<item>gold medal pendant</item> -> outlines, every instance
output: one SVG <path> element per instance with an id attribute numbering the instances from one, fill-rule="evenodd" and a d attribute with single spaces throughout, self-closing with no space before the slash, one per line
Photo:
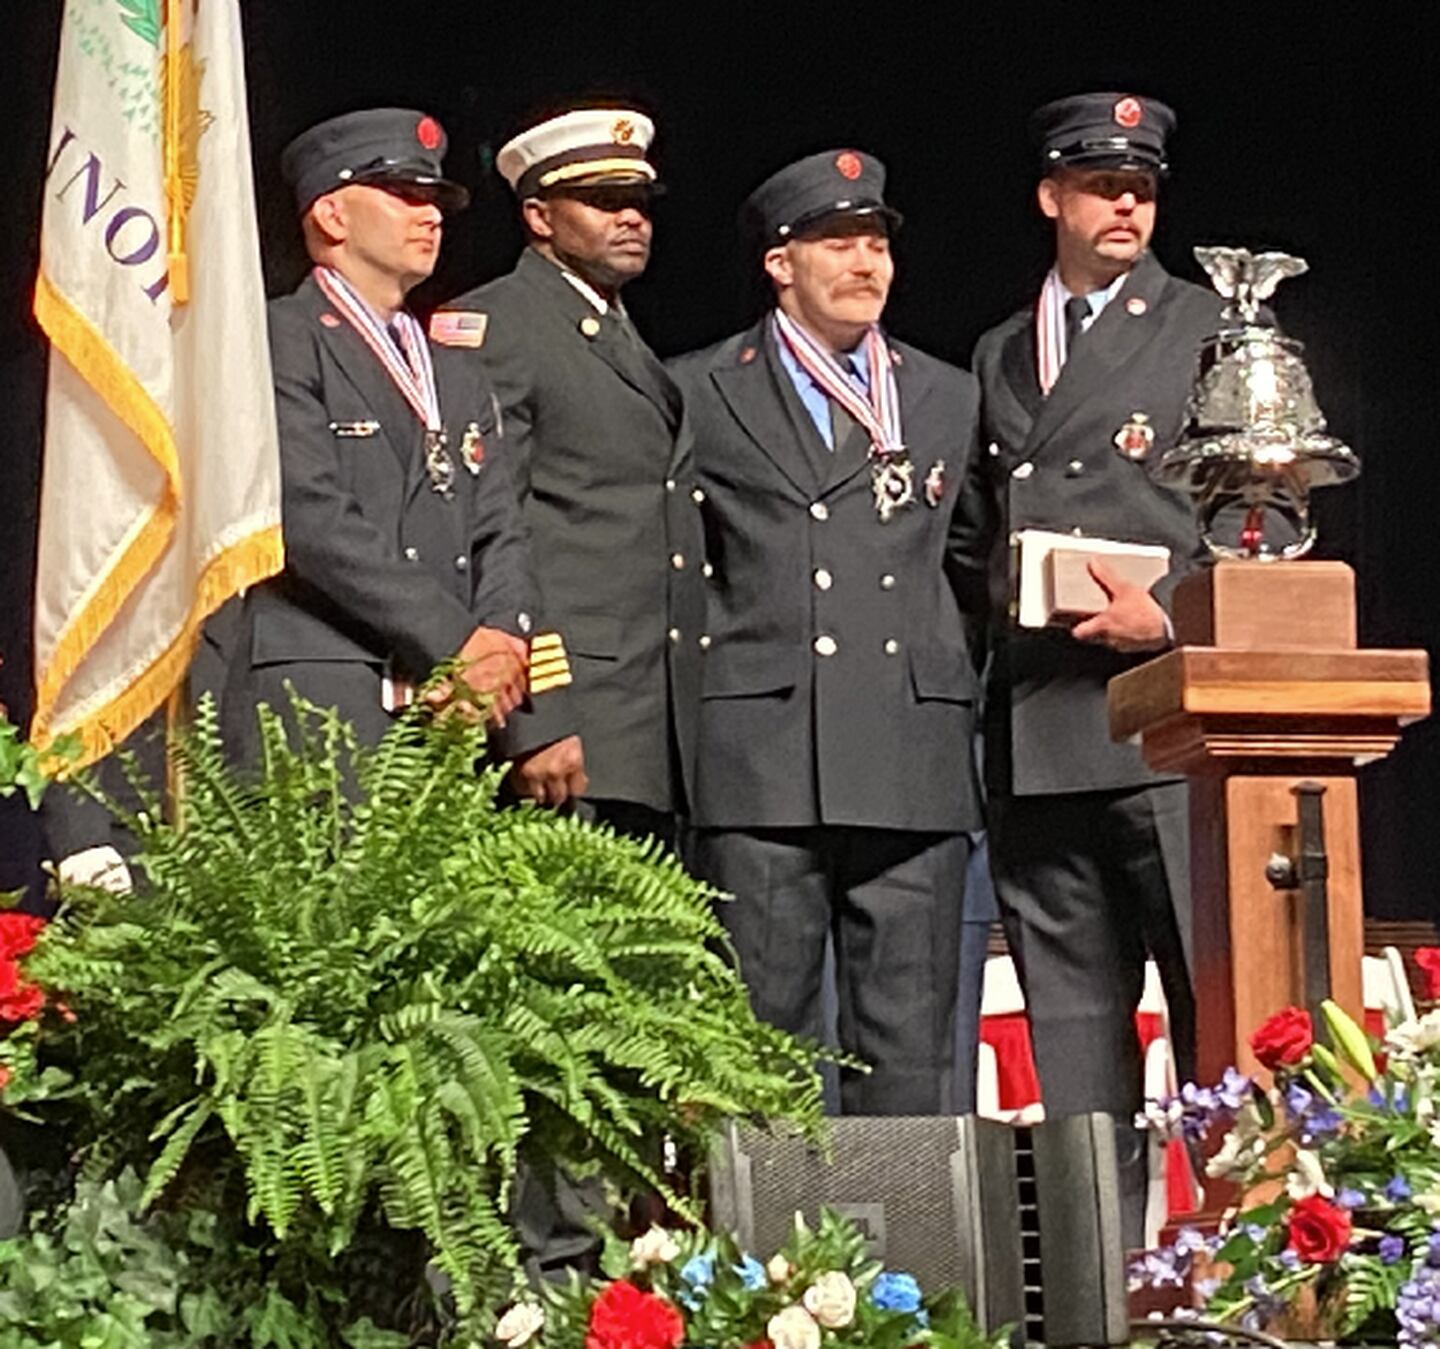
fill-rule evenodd
<path id="1" fill-rule="evenodd" d="M 875 508 L 882 524 L 888 523 L 895 511 L 912 505 L 915 501 L 914 466 L 904 454 L 879 456 L 872 467 L 872 486 Z"/>
<path id="2" fill-rule="evenodd" d="M 425 465 L 432 490 L 444 496 L 451 495 L 456 471 L 454 462 L 447 448 L 447 438 L 444 431 L 427 429 L 425 435 Z"/>

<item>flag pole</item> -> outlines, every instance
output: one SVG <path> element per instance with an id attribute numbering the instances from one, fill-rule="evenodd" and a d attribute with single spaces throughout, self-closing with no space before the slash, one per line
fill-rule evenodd
<path id="1" fill-rule="evenodd" d="M 183 140 L 183 106 L 186 79 L 183 71 L 180 23 L 184 0 L 165 0 L 165 26 L 164 139 L 169 285 L 173 303 L 183 305 L 190 301 L 189 261 L 186 245 L 186 202 L 181 160 Z"/>
<path id="2" fill-rule="evenodd" d="M 186 200 L 181 166 L 184 84 L 181 49 L 181 19 L 183 0 L 165 0 L 165 22 L 164 141 L 169 287 L 175 306 L 190 302 L 189 263 L 186 241 Z M 176 750 L 178 740 L 190 727 L 190 681 L 188 667 L 168 696 L 165 704 L 166 793 L 171 823 L 178 829 L 184 828 L 185 780 Z"/>

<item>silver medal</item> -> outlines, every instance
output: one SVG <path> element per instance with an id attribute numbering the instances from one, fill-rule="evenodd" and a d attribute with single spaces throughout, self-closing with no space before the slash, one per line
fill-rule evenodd
<path id="1" fill-rule="evenodd" d="M 888 523 L 895 511 L 913 504 L 915 499 L 913 464 L 904 455 L 886 455 L 876 459 L 872 471 L 872 486 L 876 510 L 882 523 Z"/>
<path id="2" fill-rule="evenodd" d="M 453 486 L 456 471 L 454 462 L 447 448 L 447 437 L 443 430 L 427 430 L 425 434 L 425 465 L 432 490 L 443 495 L 449 495 Z"/>

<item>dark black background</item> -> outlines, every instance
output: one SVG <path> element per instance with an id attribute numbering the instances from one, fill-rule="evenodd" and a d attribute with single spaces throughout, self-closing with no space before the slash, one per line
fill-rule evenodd
<path id="1" fill-rule="evenodd" d="M 438 274 L 418 297 L 423 307 L 508 268 L 520 243 L 511 201 L 485 156 L 532 113 L 609 93 L 652 111 L 660 127 L 655 154 L 671 190 L 657 217 L 657 247 L 649 274 L 627 292 L 627 304 L 663 355 L 717 339 L 750 315 L 733 225 L 739 201 L 764 174 L 802 153 L 850 144 L 873 151 L 890 165 L 890 200 L 907 215 L 888 323 L 900 336 L 964 364 L 977 334 L 1030 297 L 1047 262 L 1045 231 L 1033 208 L 1033 158 L 1023 134 L 1028 110 L 1051 97 L 1086 89 L 1126 89 L 1165 98 L 1180 114 L 1155 248 L 1170 269 L 1193 278 L 1192 243 L 1227 242 L 1288 249 L 1308 258 L 1313 272 L 1281 289 L 1276 307 L 1287 330 L 1308 342 L 1310 369 L 1331 424 L 1365 459 L 1361 482 L 1322 500 L 1323 555 L 1344 557 L 1358 569 L 1363 642 L 1440 649 L 1440 614 L 1433 599 L 1440 553 L 1440 443 L 1437 430 L 1436 99 L 1438 22 L 1431 7 L 1298 5 L 969 4 L 914 6 L 576 3 L 518 5 L 469 1 L 247 0 L 243 7 L 262 246 L 271 293 L 292 287 L 305 265 L 276 163 L 284 141 L 316 119 L 353 108 L 397 103 L 433 111 L 451 132 L 450 172 L 476 189 L 474 209 L 452 222 Z M 44 350 L 29 314 L 61 0 L 5 0 L 0 35 L 0 116 L 4 202 L 0 215 L 0 697 L 18 717 L 29 712 L 29 616 L 43 404 Z M 1430 848 L 1440 806 L 1440 726 L 1420 725 L 1391 760 L 1364 775 L 1366 905 L 1376 916 L 1434 916 L 1439 908 Z M 0 808 L 0 887 L 22 883 L 34 853 L 29 825 L 13 801 Z"/>

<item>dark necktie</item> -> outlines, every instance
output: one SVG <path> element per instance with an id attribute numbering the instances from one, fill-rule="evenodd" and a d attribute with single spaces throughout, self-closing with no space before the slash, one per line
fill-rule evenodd
<path id="1" fill-rule="evenodd" d="M 1089 301 L 1084 297 L 1072 296 L 1066 300 L 1064 308 L 1065 316 L 1066 347 L 1067 359 L 1084 331 L 1083 323 L 1090 313 Z"/>

